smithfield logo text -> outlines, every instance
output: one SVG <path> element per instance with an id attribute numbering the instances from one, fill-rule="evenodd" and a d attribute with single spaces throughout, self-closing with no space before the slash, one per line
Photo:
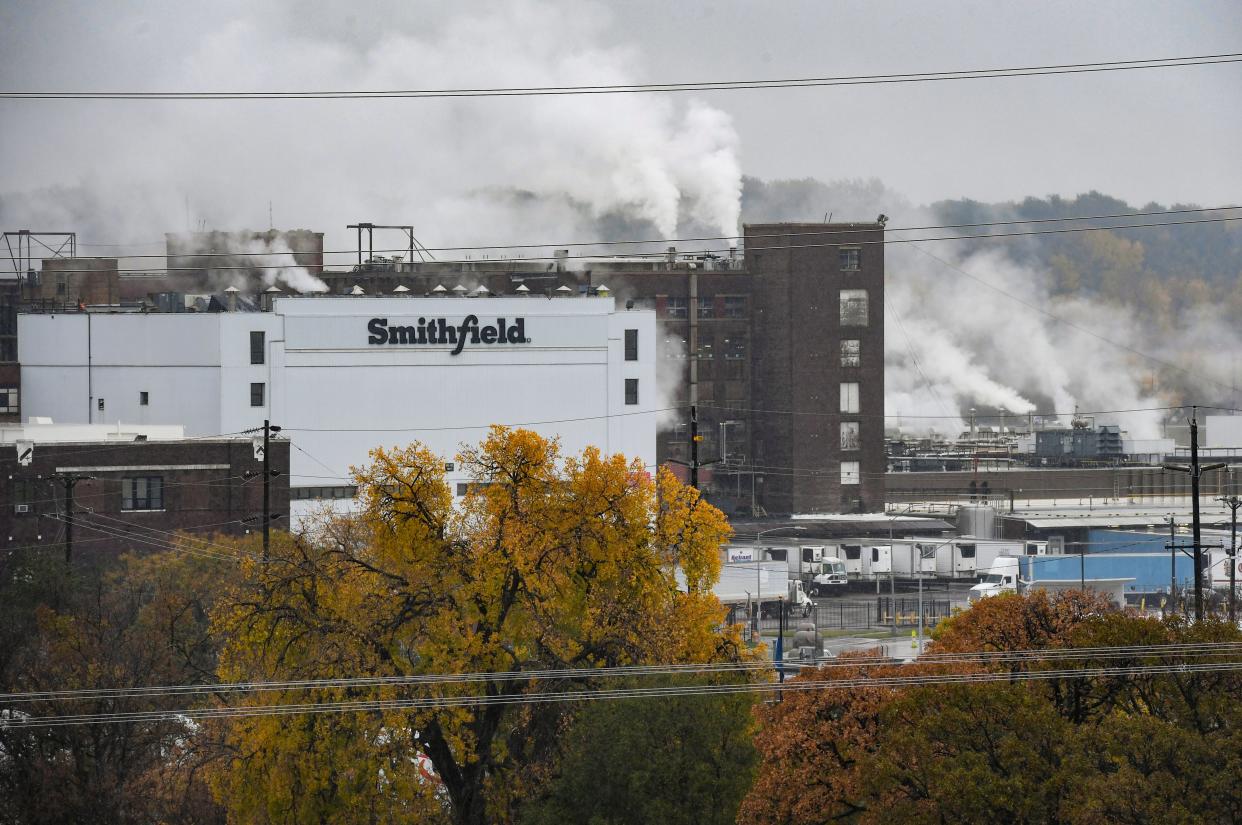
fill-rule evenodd
<path id="1" fill-rule="evenodd" d="M 477 316 L 468 314 L 458 325 L 450 325 L 445 318 L 432 319 L 418 318 L 417 325 L 399 326 L 389 326 L 387 318 L 373 318 L 367 323 L 368 345 L 402 344 L 419 345 L 453 345 L 452 355 L 460 354 L 467 341 L 472 344 L 518 344 L 529 343 L 524 334 L 524 318 L 515 318 L 511 324 L 506 324 L 506 318 L 497 318 L 495 325 L 480 326 Z"/>

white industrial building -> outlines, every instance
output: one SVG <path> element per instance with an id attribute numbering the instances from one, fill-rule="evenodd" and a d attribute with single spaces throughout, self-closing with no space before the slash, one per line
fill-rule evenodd
<path id="1" fill-rule="evenodd" d="M 655 464 L 657 418 L 660 413 L 655 364 L 655 319 L 653 311 L 617 309 L 613 298 L 604 296 L 560 297 L 276 297 L 269 312 L 169 313 L 84 312 L 20 315 L 18 336 L 24 413 L 64 423 L 126 423 L 183 425 L 189 437 L 238 433 L 272 421 L 293 441 L 290 484 L 295 514 L 308 510 L 308 500 L 348 496 L 348 468 L 365 463 L 370 448 L 421 442 L 445 458 L 450 482 L 458 486 L 467 480 L 453 461 L 461 443 L 478 443 L 491 424 L 519 425 L 559 439 L 564 453 L 575 453 L 590 445 Z"/>

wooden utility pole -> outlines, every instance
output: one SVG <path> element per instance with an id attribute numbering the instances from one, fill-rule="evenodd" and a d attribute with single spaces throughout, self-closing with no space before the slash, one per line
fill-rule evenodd
<path id="1" fill-rule="evenodd" d="M 59 473 L 50 477 L 53 479 L 62 482 L 65 487 L 66 509 L 65 522 L 65 562 L 66 566 L 70 565 L 73 543 L 74 513 L 74 490 L 77 484 L 81 481 L 93 479 L 94 476 L 71 473 Z"/>
<path id="2" fill-rule="evenodd" d="M 1224 468 L 1225 463 L 1216 463 L 1200 466 L 1198 456 L 1198 440 L 1197 407 L 1191 406 L 1190 433 L 1191 462 L 1190 466 L 1169 464 L 1161 465 L 1165 469 L 1189 474 L 1191 480 L 1194 575 L 1195 616 L 1197 621 L 1201 621 L 1203 617 L 1202 575 L 1203 571 L 1202 558 L 1200 504 L 1200 479 L 1203 473 Z"/>
<path id="3" fill-rule="evenodd" d="M 262 518 L 263 540 L 263 561 L 268 562 L 270 555 L 270 527 L 272 519 L 270 507 L 270 484 L 272 478 L 276 473 L 270 469 L 270 435 L 281 430 L 279 426 L 271 425 L 269 420 L 264 419 L 263 432 L 263 505 Z"/>
<path id="4" fill-rule="evenodd" d="M 1230 507 L 1231 511 L 1231 538 L 1230 551 L 1228 556 L 1229 562 L 1229 618 L 1230 624 L 1236 626 L 1237 622 L 1236 599 L 1236 575 L 1238 567 L 1237 552 L 1237 513 L 1242 501 L 1236 494 L 1218 499 Z"/>

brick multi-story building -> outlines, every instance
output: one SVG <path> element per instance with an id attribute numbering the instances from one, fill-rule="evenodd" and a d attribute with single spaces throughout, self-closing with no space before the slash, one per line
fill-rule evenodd
<path id="1" fill-rule="evenodd" d="M 17 278 L 0 279 L 0 422 L 17 422 L 20 417 L 20 366 L 17 361 L 17 310 L 21 300 L 21 280 Z"/>
<path id="2" fill-rule="evenodd" d="M 566 251 L 549 261 L 378 262 L 320 275 L 335 292 L 390 293 L 400 288 L 419 295 L 485 286 L 493 294 L 523 293 L 551 297 L 566 289 L 585 291 L 606 286 L 620 299 L 657 309 L 659 365 L 665 413 L 657 450 L 658 461 L 690 462 L 690 407 L 697 410 L 700 462 L 719 461 L 700 470 L 700 483 L 712 501 L 732 511 L 762 514 L 882 510 L 884 498 L 884 258 L 882 223 L 788 223 L 745 226 L 743 255 L 680 254 L 626 259 L 594 258 L 571 262 Z"/>
<path id="3" fill-rule="evenodd" d="M 99 425 L 70 426 L 33 424 L 4 430 L 0 466 L 6 494 L 0 504 L 0 549 L 47 547 L 58 552 L 66 545 L 66 479 L 80 479 L 73 483 L 74 559 L 111 558 L 119 552 L 165 548 L 176 530 L 202 537 L 218 534 L 238 535 L 257 530 L 262 509 L 262 467 L 250 438 L 164 439 L 148 430 L 181 430 L 177 428 L 146 428 L 94 440 L 48 440 L 82 437 L 73 431 L 118 429 Z M 270 504 L 274 528 L 289 527 L 289 442 L 277 438 L 270 443 L 269 466 L 280 473 L 271 479 Z"/>

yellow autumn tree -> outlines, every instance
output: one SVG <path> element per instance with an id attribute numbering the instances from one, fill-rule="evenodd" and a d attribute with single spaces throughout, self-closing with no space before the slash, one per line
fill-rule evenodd
<path id="1" fill-rule="evenodd" d="M 726 627 L 711 588 L 719 573 L 719 548 L 730 533 L 723 515 L 666 472 L 650 476 L 639 463 L 589 449 L 579 456 L 561 456 L 557 444 L 532 432 L 495 427 L 482 444 L 456 457 L 473 482 L 456 505 L 445 480 L 443 459 L 420 446 L 373 451 L 371 465 L 354 471 L 363 508 L 357 517 L 332 523 L 315 536 L 276 540 L 270 563 L 253 562 L 214 620 L 225 638 L 220 669 L 230 681 L 481 674 L 488 677 L 313 689 L 302 687 L 264 692 L 251 701 L 268 705 L 382 699 L 390 704 L 365 712 L 235 717 L 218 721 L 215 733 L 229 755 L 213 773 L 213 787 L 236 821 L 303 821 L 369 822 L 416 818 L 472 823 L 511 821 L 520 801 L 536 786 L 572 713 L 573 703 L 529 701 L 542 694 L 608 686 L 592 669 L 613 666 L 731 660 L 742 655 L 736 628 Z M 540 679 L 533 671 L 581 669 L 578 678 Z M 434 779 L 419 770 L 420 753 L 434 764 Z"/>

